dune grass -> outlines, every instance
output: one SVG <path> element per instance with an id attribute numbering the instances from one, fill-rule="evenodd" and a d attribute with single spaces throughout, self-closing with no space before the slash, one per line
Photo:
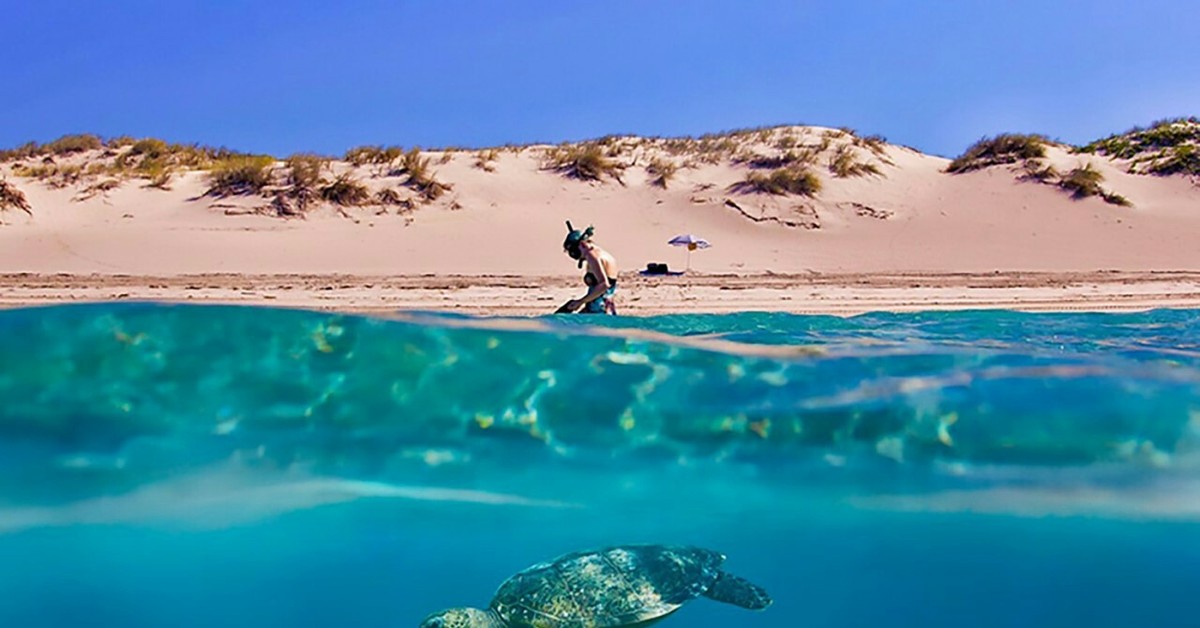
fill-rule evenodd
<path id="1" fill-rule="evenodd" d="M 1123 133 L 1115 134 L 1101 140 L 1097 140 L 1079 148 L 1077 152 L 1098 153 L 1122 159 L 1131 159 L 1145 152 L 1160 149 L 1171 148 L 1188 143 L 1200 142 L 1200 118 L 1192 117 L 1184 118 L 1180 117 L 1155 121 L 1147 128 L 1136 126 Z"/>
<path id="2" fill-rule="evenodd" d="M 322 173 L 328 166 L 329 160 L 320 156 L 309 153 L 298 153 L 290 156 L 284 162 L 286 169 L 286 184 L 294 188 L 315 189 L 321 185 L 324 181 Z"/>
<path id="3" fill-rule="evenodd" d="M 1127 198 L 1122 195 L 1110 191 L 1102 192 L 1102 197 L 1104 201 L 1110 204 L 1125 207 L 1133 207 L 1133 203 Z"/>
<path id="4" fill-rule="evenodd" d="M 97 196 L 105 195 L 109 192 L 120 187 L 123 181 L 113 178 L 103 179 L 85 187 L 80 193 L 71 200 L 78 202 L 86 201 Z"/>
<path id="5" fill-rule="evenodd" d="M 1200 174 L 1200 117 L 1162 119 L 1153 123 L 1149 128 L 1135 127 L 1124 133 L 1110 136 L 1078 148 L 1076 152 L 1101 154 L 1113 158 L 1131 160 L 1130 172 L 1166 176 L 1179 174 L 1196 176 Z"/>
<path id="6" fill-rule="evenodd" d="M 345 154 L 343 159 L 355 166 L 374 165 L 389 165 L 401 157 L 404 153 L 403 149 L 398 146 L 369 145 L 351 148 Z"/>
<path id="7" fill-rule="evenodd" d="M 451 185 L 438 181 L 431 176 L 421 177 L 410 176 L 405 185 L 413 189 L 427 202 L 435 201 L 447 192 L 452 189 Z"/>
<path id="8" fill-rule="evenodd" d="M 374 146 L 359 146 L 348 149 L 343 156 L 343 160 L 355 166 L 361 166 L 379 162 L 382 156 L 384 150 L 382 146 L 372 145 Z"/>
<path id="9" fill-rule="evenodd" d="M 116 176 L 122 173 L 122 169 L 118 167 L 113 163 L 102 161 L 89 163 L 84 167 L 83 176 L 89 177 L 104 176 L 102 175 Z"/>
<path id="10" fill-rule="evenodd" d="M 1200 175 L 1200 149 L 1195 145 L 1183 145 L 1173 147 L 1148 164 L 1144 170 L 1150 174 L 1163 175 L 1183 174 L 1194 175 Z"/>
<path id="11" fill-rule="evenodd" d="M 364 205 L 372 198 L 369 189 L 349 173 L 343 173 L 327 184 L 320 188 L 320 195 L 323 200 L 343 207 Z"/>
<path id="12" fill-rule="evenodd" d="M 475 161 L 473 166 L 486 172 L 494 172 L 496 168 L 494 164 L 499 158 L 499 153 L 497 149 L 490 149 L 477 152 Z"/>
<path id="13" fill-rule="evenodd" d="M 140 175 L 148 181 L 144 187 L 153 188 L 163 190 L 171 190 L 171 181 L 174 174 L 174 169 L 162 162 L 154 161 L 152 162 L 144 163 L 140 169 Z"/>
<path id="14" fill-rule="evenodd" d="M 881 157 L 885 155 L 887 141 L 884 136 L 876 134 L 865 136 L 859 136 L 855 133 L 853 143 L 857 146 L 868 149 L 877 156 Z"/>
<path id="15" fill-rule="evenodd" d="M 425 201 L 431 202 L 436 200 L 453 187 L 437 180 L 431 170 L 431 158 L 423 157 L 419 149 L 413 148 L 404 154 L 398 169 L 393 171 L 393 175 L 407 175 L 407 179 L 403 185 L 415 190 Z"/>
<path id="16" fill-rule="evenodd" d="M 146 187 L 170 189 L 170 181 L 175 171 L 183 169 L 196 169 L 213 167 L 215 163 L 227 160 L 239 154 L 227 149 L 206 147 L 194 144 L 190 145 L 172 144 L 156 138 L 146 138 L 135 140 L 130 138 L 117 141 L 109 141 L 108 146 L 117 150 L 127 146 L 129 149 L 116 155 L 111 172 L 148 180 Z"/>
<path id="17" fill-rule="evenodd" d="M 208 173 L 209 187 L 204 195 L 220 197 L 255 194 L 261 193 L 271 182 L 275 159 L 266 155 L 243 156 L 239 155 L 215 161 Z"/>
<path id="18" fill-rule="evenodd" d="M 881 170 L 873 164 L 859 160 L 851 144 L 843 144 L 836 149 L 829 159 L 828 164 L 829 171 L 839 178 L 858 177 L 870 175 L 882 176 Z"/>
<path id="19" fill-rule="evenodd" d="M 776 139 L 773 145 L 774 148 L 784 151 L 795 148 L 801 145 L 802 140 L 793 133 L 789 131 L 782 134 Z"/>
<path id="20" fill-rule="evenodd" d="M 963 173 L 996 165 L 1011 164 L 1030 159 L 1045 158 L 1048 139 L 1039 135 L 1002 134 L 991 138 L 984 138 L 972 145 L 961 155 L 952 161 L 947 168 L 948 173 Z"/>
<path id="21" fill-rule="evenodd" d="M 165 156 L 173 151 L 173 147 L 169 145 L 165 141 L 155 138 L 147 138 L 135 141 L 130 146 L 130 150 L 122 156 L 142 156 L 146 158 L 160 158 Z"/>
<path id="22" fill-rule="evenodd" d="M 1058 186 L 1071 193 L 1072 198 L 1080 199 L 1095 196 L 1103 198 L 1104 202 L 1125 207 L 1132 205 L 1127 198 L 1105 190 L 1100 185 L 1104 180 L 1104 175 L 1088 163 L 1065 174 L 1058 181 Z"/>
<path id="23" fill-rule="evenodd" d="M 739 156 L 734 159 L 735 163 L 741 163 L 753 169 L 764 170 L 762 169 L 776 170 L 781 168 L 814 165 L 818 158 L 818 152 L 812 147 L 801 147 L 797 149 L 789 150 L 779 155 L 771 156 L 764 156 L 751 151 Z"/>
<path id="24" fill-rule="evenodd" d="M 295 202 L 296 210 L 300 213 L 306 212 L 312 204 L 321 198 L 320 188 L 326 183 L 322 173 L 328 167 L 329 159 L 310 153 L 298 153 L 290 156 L 284 161 L 285 171 L 285 182 L 286 187 L 283 193 L 288 199 Z"/>
<path id="25" fill-rule="evenodd" d="M 119 142 L 109 141 L 108 146 L 113 150 L 127 149 L 117 153 L 114 162 L 115 167 L 132 175 L 147 178 L 164 169 L 174 170 L 178 168 L 191 169 L 209 168 L 220 162 L 236 157 L 250 156 L 223 148 L 208 147 L 195 144 L 172 144 L 156 138 L 145 138 L 136 140 L 125 138 Z"/>
<path id="26" fill-rule="evenodd" d="M 92 134 L 65 135 L 42 146 L 35 142 L 28 142 L 15 148 L 0 151 L 0 161 L 10 161 L 47 156 L 66 156 L 78 153 L 104 148 L 105 144 L 100 137 Z"/>
<path id="27" fill-rule="evenodd" d="M 1103 174 L 1094 168 L 1089 162 L 1084 166 L 1075 168 L 1062 177 L 1058 183 L 1061 188 L 1071 192 L 1074 198 L 1080 199 L 1098 195 L 1103 192 L 1100 184 L 1104 179 Z"/>
<path id="28" fill-rule="evenodd" d="M 1036 159 L 1026 160 L 1023 166 L 1024 172 L 1021 177 L 1024 180 L 1035 181 L 1041 183 L 1053 183 L 1061 178 L 1061 174 L 1051 165 L 1047 165 L 1041 161 Z"/>
<path id="29" fill-rule="evenodd" d="M 805 167 L 787 167 L 775 170 L 768 174 L 757 172 L 750 172 L 745 179 L 730 186 L 730 190 L 741 193 L 765 193 L 775 195 L 793 194 L 811 197 L 815 196 L 821 190 L 821 182 L 815 173 Z"/>
<path id="30" fill-rule="evenodd" d="M 655 144 L 669 155 L 679 157 L 685 157 L 684 167 L 694 167 L 703 163 L 710 165 L 726 160 L 733 160 L 743 149 L 744 142 L 753 134 L 760 132 L 760 130 L 744 130 L 722 133 L 707 133 L 699 137 L 680 137 L 655 140 Z"/>
<path id="31" fill-rule="evenodd" d="M 1082 199 L 1094 196 L 1099 196 L 1107 203 L 1120 206 L 1132 206 L 1131 202 L 1123 196 L 1103 189 L 1101 184 L 1104 180 L 1103 174 L 1094 168 L 1093 164 L 1089 163 L 1072 170 L 1059 179 L 1057 185 L 1064 190 L 1071 192 L 1073 198 Z"/>
<path id="32" fill-rule="evenodd" d="M 85 169 L 83 165 L 73 164 L 42 163 L 26 166 L 19 164 L 13 168 L 13 173 L 22 177 L 35 179 L 55 189 L 59 189 L 78 184 L 85 175 Z"/>
<path id="33" fill-rule="evenodd" d="M 104 144 L 100 137 L 90 134 L 76 134 L 63 136 L 43 146 L 41 153 L 55 155 L 68 155 L 102 148 Z"/>
<path id="34" fill-rule="evenodd" d="M 133 145 L 138 141 L 135 137 L 124 135 L 122 136 L 118 136 L 107 139 L 104 143 L 105 147 L 111 149 L 118 149 Z"/>
<path id="35" fill-rule="evenodd" d="M 614 161 L 606 153 L 602 145 L 594 143 L 579 145 L 565 145 L 548 149 L 543 157 L 543 169 L 555 171 L 566 177 L 586 181 L 602 181 L 606 176 L 623 184 L 621 177 L 625 166 Z"/>
<path id="36" fill-rule="evenodd" d="M 4 179 L 0 179 L 0 211 L 6 211 L 13 209 L 24 211 L 28 215 L 32 216 L 31 206 L 23 192 L 14 185 Z"/>
<path id="37" fill-rule="evenodd" d="M 383 188 L 378 191 L 373 200 L 378 204 L 386 206 L 399 206 L 406 200 L 402 194 L 397 190 L 393 188 Z"/>
<path id="38" fill-rule="evenodd" d="M 0 162 L 14 161 L 32 158 L 39 155 L 39 145 L 35 142 L 29 142 L 12 149 L 0 150 Z"/>
<path id="39" fill-rule="evenodd" d="M 667 189 L 671 180 L 676 174 L 678 167 L 673 161 L 662 158 L 653 158 L 645 168 L 646 173 L 650 176 L 650 184 L 663 189 Z"/>

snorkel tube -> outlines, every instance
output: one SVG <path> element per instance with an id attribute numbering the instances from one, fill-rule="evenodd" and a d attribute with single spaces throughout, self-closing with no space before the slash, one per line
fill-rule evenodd
<path id="1" fill-rule="evenodd" d="M 592 237 L 594 233 L 594 226 L 589 226 L 584 231 L 574 229 L 570 221 L 566 221 L 568 232 L 563 244 L 564 249 L 572 259 L 578 260 L 577 266 L 581 269 L 584 261 L 581 249 L 581 244 Z"/>

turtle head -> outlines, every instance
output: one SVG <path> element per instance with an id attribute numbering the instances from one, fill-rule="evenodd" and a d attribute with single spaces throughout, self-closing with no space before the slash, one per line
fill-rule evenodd
<path id="1" fill-rule="evenodd" d="M 431 615 L 424 619 L 419 628 L 505 628 L 504 623 L 491 611 L 465 607 L 450 609 Z"/>

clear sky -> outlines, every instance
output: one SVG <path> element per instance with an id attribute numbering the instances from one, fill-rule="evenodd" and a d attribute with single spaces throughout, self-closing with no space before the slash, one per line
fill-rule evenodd
<path id="1" fill-rule="evenodd" d="M 800 0 L 369 0 L 337 2 L 306 0 L 0 0 L 0 87 L 0 147 L 77 132 L 154 137 L 284 155 L 305 150 L 337 155 L 355 145 L 480 146 L 587 139 L 608 134 L 695 135 L 743 127 L 799 123 L 850 127 L 937 154 L 955 156 L 978 137 L 1004 132 L 1036 132 L 1076 144 L 1165 117 L 1200 115 L 1200 6 L 1196 0 L 912 0 L 904 1 Z"/>

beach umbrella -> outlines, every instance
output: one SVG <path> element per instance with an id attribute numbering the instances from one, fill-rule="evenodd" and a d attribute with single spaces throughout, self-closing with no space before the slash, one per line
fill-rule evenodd
<path id="1" fill-rule="evenodd" d="M 687 248 L 688 253 L 686 270 L 690 270 L 690 256 L 691 252 L 697 249 L 711 248 L 711 244 L 706 240 L 692 234 L 683 234 L 676 236 L 667 243 L 676 246 L 682 246 Z"/>

